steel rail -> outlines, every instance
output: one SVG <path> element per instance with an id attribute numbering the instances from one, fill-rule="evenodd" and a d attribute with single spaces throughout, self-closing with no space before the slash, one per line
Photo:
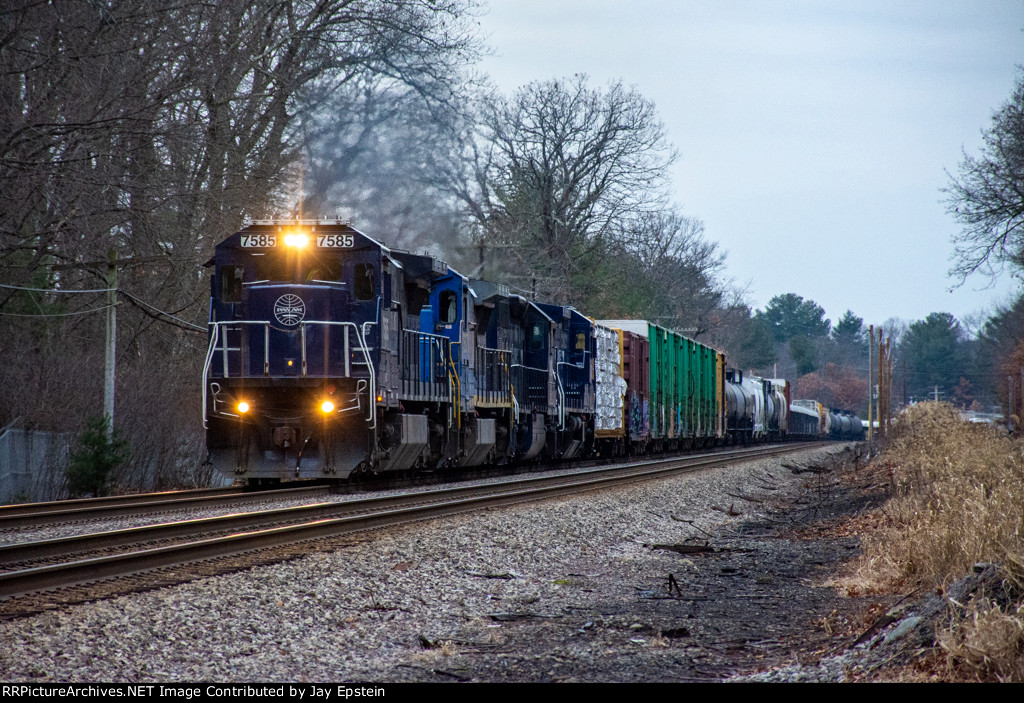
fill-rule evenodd
<path id="1" fill-rule="evenodd" d="M 241 492 L 245 489 L 238 487 L 167 491 L 116 496 L 72 499 L 0 505 L 0 517 L 68 508 L 130 504 L 134 502 L 146 502 L 158 500 L 173 500 L 180 497 L 227 494 Z"/>
<path id="2" fill-rule="evenodd" d="M 341 502 L 328 502 L 259 511 L 185 520 L 16 544 L 0 545 L 0 566 L 55 556 L 71 556 L 97 550 L 211 533 L 260 528 L 283 524 L 334 518 L 355 513 L 411 506 L 457 498 L 467 498 L 544 485 L 580 485 L 580 478 L 589 476 L 608 482 L 615 474 L 638 475 L 637 468 L 645 466 L 656 472 L 677 470 L 677 463 L 704 457 L 707 462 L 715 462 L 724 457 L 722 453 L 683 458 L 676 458 L 606 467 L 553 476 L 542 476 L 509 480 L 495 483 L 422 491 L 394 496 L 364 498 Z M 662 463 L 670 466 L 657 468 Z"/>
<path id="3" fill-rule="evenodd" d="M 265 491 L 247 491 L 243 488 L 208 489 L 196 491 L 188 491 L 147 494 L 109 498 L 87 499 L 29 504 L 25 506 L 0 506 L 0 530 L 9 528 L 22 527 L 80 520 L 152 514 L 171 510 L 253 502 L 263 500 L 289 499 L 300 498 L 304 495 L 321 495 L 330 491 L 329 487 L 320 485 Z"/>
<path id="4" fill-rule="evenodd" d="M 0 574 L 0 598 L 134 574 L 164 567 L 228 556 L 265 548 L 337 536 L 404 523 L 599 489 L 706 467 L 739 462 L 802 450 L 816 445 L 781 446 L 692 456 L 629 464 L 554 477 L 537 477 L 481 486 L 462 487 L 340 503 L 305 506 L 310 511 L 333 510 L 337 511 L 365 509 L 374 503 L 379 506 L 373 512 L 335 517 L 323 517 L 292 525 L 266 528 L 177 544 L 47 566 L 42 566 Z M 225 516 L 223 524 L 228 524 L 228 519 L 258 520 L 261 512 L 240 516 Z M 292 515 L 299 515 L 301 507 L 292 509 Z"/>

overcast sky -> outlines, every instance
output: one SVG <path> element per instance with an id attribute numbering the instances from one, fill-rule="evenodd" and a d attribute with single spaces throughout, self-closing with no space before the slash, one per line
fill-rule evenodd
<path id="1" fill-rule="evenodd" d="M 1020 284 L 1004 276 L 994 289 L 980 278 L 950 292 L 955 281 L 947 276 L 956 224 L 945 212 L 941 189 L 958 166 L 963 149 L 975 155 L 993 113 L 1012 93 L 1017 64 L 1024 64 L 1024 0 L 921 1 L 741 0 L 491 0 L 489 10 L 478 19 L 495 52 L 481 67 L 506 94 L 532 81 L 587 73 L 594 88 L 620 79 L 654 102 L 680 157 L 673 169 L 674 194 L 686 213 L 705 221 L 707 236 L 727 251 L 728 276 L 749 287 L 748 303 L 761 309 L 773 295 L 793 292 L 822 304 L 833 323 L 849 308 L 871 324 L 896 316 L 911 320 L 942 310 L 961 317 L 1009 300 Z"/>

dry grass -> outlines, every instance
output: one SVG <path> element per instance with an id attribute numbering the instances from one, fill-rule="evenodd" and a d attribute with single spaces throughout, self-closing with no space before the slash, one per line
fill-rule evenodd
<path id="1" fill-rule="evenodd" d="M 951 671 L 965 678 L 1011 682 L 1024 682 L 1024 604 L 1004 606 L 986 598 L 979 598 L 970 604 L 965 618 L 952 618 L 949 626 L 939 631 L 938 636 L 939 645 L 947 652 Z"/>
<path id="2" fill-rule="evenodd" d="M 864 559 L 856 577 L 879 588 L 938 587 L 965 576 L 978 561 L 1002 564 L 1006 577 L 1020 593 L 1024 577 L 1024 442 L 989 426 L 962 421 L 953 407 L 940 402 L 916 405 L 901 416 L 889 446 L 881 460 L 888 464 L 894 495 L 885 508 L 886 520 L 880 529 L 863 537 Z M 966 606 L 966 618 L 952 617 L 950 626 L 939 634 L 940 645 L 948 652 L 951 668 L 979 679 L 1024 681 L 1024 607 L 980 598 Z"/>

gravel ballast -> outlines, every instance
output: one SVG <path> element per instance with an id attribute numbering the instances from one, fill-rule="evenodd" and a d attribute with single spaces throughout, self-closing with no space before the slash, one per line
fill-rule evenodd
<path id="1" fill-rule="evenodd" d="M 144 682 L 193 681 L 661 681 L 720 680 L 733 674 L 800 662 L 801 652 L 827 648 L 836 623 L 862 606 L 823 584 L 836 565 L 858 553 L 854 538 L 812 542 L 788 535 L 818 514 L 829 489 L 821 474 L 793 471 L 793 465 L 818 466 L 853 455 L 848 444 L 788 456 L 525 505 L 491 510 L 378 531 L 340 542 L 338 548 L 282 563 L 0 623 L 0 667 L 5 681 Z M 686 548 L 701 545 L 718 551 L 685 555 Z"/>

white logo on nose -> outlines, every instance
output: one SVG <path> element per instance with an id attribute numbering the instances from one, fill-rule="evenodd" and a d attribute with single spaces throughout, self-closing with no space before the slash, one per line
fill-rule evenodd
<path id="1" fill-rule="evenodd" d="M 298 324 L 303 320 L 305 313 L 305 305 L 301 298 L 293 294 L 286 294 L 278 298 L 274 305 L 274 313 L 276 318 L 282 325 L 289 326 L 294 326 Z"/>

